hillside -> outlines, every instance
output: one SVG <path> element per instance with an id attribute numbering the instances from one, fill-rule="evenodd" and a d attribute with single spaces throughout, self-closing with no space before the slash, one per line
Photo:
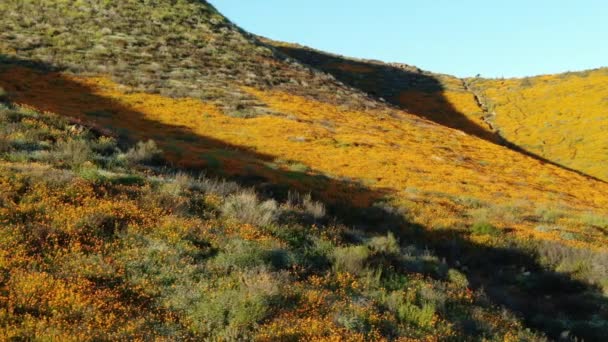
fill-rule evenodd
<path id="1" fill-rule="evenodd" d="M 446 126 L 458 129 L 481 138 L 499 143 L 551 163 L 603 180 L 608 180 L 606 168 L 608 143 L 606 132 L 608 85 L 608 68 L 518 79 L 487 79 L 479 77 L 466 79 L 424 71 L 409 65 L 366 60 L 358 60 L 315 50 L 304 46 L 262 39 L 288 55 L 306 64 L 327 72 L 343 82 L 410 112 Z"/>
<path id="2" fill-rule="evenodd" d="M 505 145 L 502 125 L 499 136 L 471 89 L 484 89 L 491 98 L 490 85 L 422 71 L 412 67 L 348 59 L 260 39 L 239 29 L 204 1 L 83 1 L 7 0 L 0 7 L 0 99 L 4 102 L 0 119 L 1 186 L 0 219 L 4 224 L 0 270 L 0 324 L 4 336 L 25 339 L 165 339 L 352 340 L 539 340 L 567 336 L 598 340 L 608 332 L 608 253 L 608 184 Z"/>
<path id="3" fill-rule="evenodd" d="M 4 228 L 0 231 L 0 335 L 5 339 L 80 341 L 85 340 L 149 340 L 254 339 L 264 341 L 303 339 L 320 340 L 380 340 L 400 337 L 471 339 L 479 332 L 500 339 L 537 338 L 518 319 L 487 302 L 481 292 L 471 292 L 466 277 L 430 253 L 407 244 L 401 248 L 393 234 L 371 236 L 327 217 L 323 204 L 292 192 L 283 202 L 267 199 L 232 182 L 155 167 L 162 163 L 162 152 L 151 142 L 119 147 L 115 138 L 96 133 L 56 115 L 5 103 L 0 105 L 1 158 L 0 163 L 0 220 Z"/>
<path id="4" fill-rule="evenodd" d="M 608 127 L 608 69 L 597 69 L 583 72 L 541 76 L 521 79 L 494 80 L 480 79 L 472 79 L 468 81 L 493 115 L 493 121 L 495 128 L 503 137 L 530 152 L 564 166 L 604 180 L 608 182 L 608 171 L 605 166 L 608 162 Z"/>

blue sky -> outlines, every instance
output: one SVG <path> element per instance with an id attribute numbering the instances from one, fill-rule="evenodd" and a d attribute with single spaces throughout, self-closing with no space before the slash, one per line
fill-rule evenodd
<path id="1" fill-rule="evenodd" d="M 602 0 L 351 0 L 209 0 L 213 5 L 235 23 L 248 31 L 274 39 L 298 43 L 319 49 L 349 56 L 412 64 L 427 70 L 463 76 L 472 76 L 478 73 L 487 77 L 517 77 L 594 68 L 608 65 L 608 0 Z"/>

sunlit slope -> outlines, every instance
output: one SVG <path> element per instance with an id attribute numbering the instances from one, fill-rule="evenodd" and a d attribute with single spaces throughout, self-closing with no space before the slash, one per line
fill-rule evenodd
<path id="1" fill-rule="evenodd" d="M 608 181 L 608 68 L 583 72 L 559 74 L 519 79 L 494 80 L 478 79 L 469 80 L 472 86 L 493 113 L 493 120 L 496 128 L 505 139 L 528 151 L 559 164 Z"/>
<path id="2" fill-rule="evenodd" d="M 608 202 L 608 185 L 525 156 L 501 146 L 425 120 L 403 111 L 385 110 L 354 111 L 283 92 L 246 88 L 241 89 L 272 110 L 283 114 L 248 118 L 228 117 L 215 105 L 191 98 L 173 99 L 151 94 L 124 92 L 122 87 L 104 77 L 81 77 L 52 73 L 45 73 L 22 67 L 8 66 L 0 74 L 0 85 L 8 91 L 13 101 L 43 111 L 60 112 L 137 140 L 156 139 L 175 165 L 186 167 L 203 167 L 233 175 L 255 175 L 321 192 L 328 199 L 354 201 L 357 206 L 367 206 L 379 201 L 389 201 L 408 208 L 417 221 L 435 228 L 473 222 L 470 210 L 488 205 L 511 207 L 513 217 L 491 216 L 485 218 L 504 228 L 514 229 L 518 235 L 560 239 L 567 232 L 576 232 L 577 239 L 567 239 L 569 243 L 603 245 L 605 233 L 576 219 L 586 212 L 605 213 Z M 537 230 L 539 208 L 569 212 L 560 216 L 560 229 L 548 231 Z M 273 179 L 274 168 L 290 171 L 284 179 Z"/>

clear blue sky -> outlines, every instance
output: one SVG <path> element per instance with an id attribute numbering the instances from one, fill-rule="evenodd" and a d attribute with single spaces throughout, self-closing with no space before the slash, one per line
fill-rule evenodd
<path id="1" fill-rule="evenodd" d="M 250 32 L 278 40 L 298 43 L 323 50 L 350 56 L 411 64 L 427 70 L 463 76 L 472 76 L 479 73 L 487 77 L 513 77 L 589 69 L 608 65 L 608 0 L 337 0 L 209 0 L 213 5 L 235 23 Z"/>

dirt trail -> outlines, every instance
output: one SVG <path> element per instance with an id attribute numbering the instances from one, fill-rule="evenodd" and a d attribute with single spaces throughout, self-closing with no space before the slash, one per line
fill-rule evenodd
<path id="1" fill-rule="evenodd" d="M 462 79 L 462 85 L 465 90 L 473 95 L 476 103 L 483 113 L 484 114 L 482 118 L 485 124 L 486 123 L 490 130 L 502 139 L 495 126 L 494 121 L 496 113 L 489 111 L 488 107 L 476 91 L 474 91 L 467 80 Z"/>

